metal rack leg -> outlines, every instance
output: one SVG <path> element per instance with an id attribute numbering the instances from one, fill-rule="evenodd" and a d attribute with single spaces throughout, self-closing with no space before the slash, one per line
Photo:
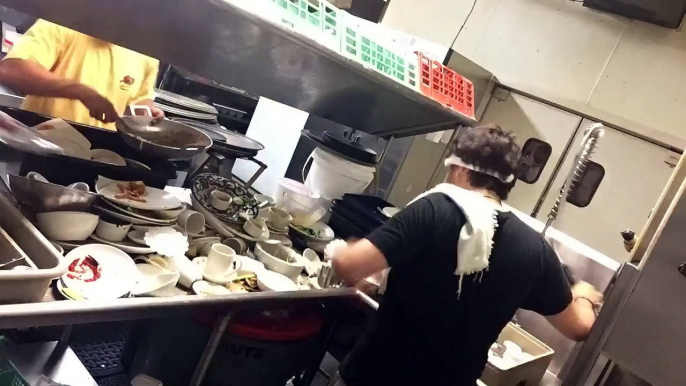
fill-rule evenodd
<path id="1" fill-rule="evenodd" d="M 230 318 L 230 314 L 227 314 L 216 322 L 212 333 L 197 366 L 190 383 L 191 386 L 200 386 L 203 381 L 210 363 L 221 340 L 228 325 Z"/>
<path id="2" fill-rule="evenodd" d="M 69 339 L 72 331 L 72 325 L 66 325 L 68 326 L 64 326 L 64 328 L 58 342 L 57 346 L 55 347 L 55 351 L 63 352 L 68 346 Z"/>
<path id="3" fill-rule="evenodd" d="M 338 324 L 338 320 L 332 316 L 323 328 L 320 334 L 323 338 L 316 356 L 312 359 L 312 363 L 305 372 L 297 383 L 297 386 L 310 386 L 315 376 L 320 369 L 320 365 L 326 354 L 334 332 Z"/>

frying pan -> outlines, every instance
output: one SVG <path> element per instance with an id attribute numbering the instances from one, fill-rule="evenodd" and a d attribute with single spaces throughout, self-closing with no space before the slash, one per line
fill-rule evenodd
<path id="1" fill-rule="evenodd" d="M 184 124 L 167 120 L 156 121 L 150 116 L 129 116 L 120 118 L 116 122 L 116 128 L 126 143 L 132 148 L 149 156 L 171 160 L 181 160 L 191 158 L 203 152 L 213 144 L 212 139 L 202 131 Z M 132 111 L 142 108 L 150 112 L 148 106 L 131 106 Z"/>

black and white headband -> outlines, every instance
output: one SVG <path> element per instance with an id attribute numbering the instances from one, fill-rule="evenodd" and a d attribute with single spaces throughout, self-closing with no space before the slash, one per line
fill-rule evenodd
<path id="1" fill-rule="evenodd" d="M 444 165 L 447 166 L 458 166 L 494 177 L 505 183 L 511 183 L 515 178 L 514 174 L 504 175 L 496 171 L 492 170 L 485 169 L 465 162 L 459 157 L 455 155 L 452 155 L 446 159 L 445 158 Z"/>

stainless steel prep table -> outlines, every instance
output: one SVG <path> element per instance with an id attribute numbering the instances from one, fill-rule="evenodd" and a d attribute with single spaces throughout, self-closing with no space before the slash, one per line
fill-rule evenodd
<path id="1" fill-rule="evenodd" d="M 311 304 L 320 304 L 345 299 L 355 299 L 357 295 L 356 290 L 349 288 L 338 288 L 321 290 L 308 290 L 289 292 L 262 292 L 216 296 L 187 295 L 164 298 L 127 298 L 104 301 L 85 301 L 55 300 L 50 288 L 43 302 L 35 303 L 0 305 L 0 329 L 21 328 L 130 320 L 188 315 L 200 311 L 211 311 L 215 313 L 229 313 L 235 311 L 254 309 L 270 309 Z"/>

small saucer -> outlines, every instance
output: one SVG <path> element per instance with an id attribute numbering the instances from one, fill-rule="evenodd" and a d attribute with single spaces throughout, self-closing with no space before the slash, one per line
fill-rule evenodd
<path id="1" fill-rule="evenodd" d="M 256 238 L 242 232 L 242 230 L 239 230 L 233 227 L 227 226 L 225 226 L 225 230 L 226 229 L 235 236 L 240 238 L 251 242 L 255 242 L 267 240 L 269 239 L 269 234 L 267 234 L 261 238 Z"/>
<path id="2" fill-rule="evenodd" d="M 289 231 L 289 227 L 287 225 L 285 228 L 281 229 L 280 230 L 272 226 L 271 223 L 268 222 L 266 223 L 267 227 L 271 233 L 283 235 L 287 235 Z"/>

